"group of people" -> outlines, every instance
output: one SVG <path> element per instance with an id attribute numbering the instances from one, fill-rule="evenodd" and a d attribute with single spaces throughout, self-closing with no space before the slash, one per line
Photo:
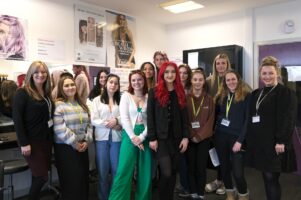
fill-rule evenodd
<path id="1" fill-rule="evenodd" d="M 150 62 L 143 63 L 140 70 L 134 70 L 129 73 L 129 89 L 121 94 L 119 77 L 103 70 L 98 73 L 96 86 L 91 90 L 90 94 L 87 86 L 80 90 L 83 85 L 68 73 L 61 73 L 58 78 L 57 85 L 51 89 L 51 77 L 45 63 L 38 61 L 32 63 L 27 72 L 24 87 L 17 90 L 13 106 L 13 118 L 21 152 L 27 161 L 32 172 L 32 182 L 28 199 L 39 199 L 40 190 L 48 178 L 52 145 L 54 141 L 54 152 L 63 200 L 88 200 L 88 146 L 94 139 L 96 147 L 96 160 L 99 177 L 99 199 L 130 200 L 132 193 L 132 180 L 136 183 L 134 197 L 140 200 L 150 200 L 152 196 L 152 182 L 158 164 L 160 173 L 158 188 L 160 199 L 173 199 L 177 173 L 180 172 L 180 182 L 187 192 L 187 197 L 194 199 L 204 199 L 205 190 L 213 191 L 224 185 L 228 200 L 234 200 L 238 194 L 239 200 L 249 200 L 249 191 L 244 175 L 244 162 L 262 172 L 267 199 L 272 200 L 281 199 L 281 188 L 279 182 L 280 172 L 293 172 L 296 168 L 291 138 L 295 123 L 296 98 L 293 92 L 279 83 L 279 63 L 277 59 L 270 56 L 263 59 L 260 68 L 259 74 L 264 87 L 253 91 L 231 67 L 227 54 L 218 54 L 213 63 L 213 75 L 207 77 L 203 69 L 191 70 L 188 65 L 178 66 L 172 62 L 161 51 L 154 54 L 154 64 Z M 220 163 L 219 174 L 216 180 L 206 185 L 206 175 L 208 151 L 214 144 Z M 74 69 L 76 74 L 86 81 L 85 72 Z M 89 108 L 86 103 L 88 97 L 92 102 Z M 236 184 L 232 184 L 232 173 Z M 51 95 L 55 89 L 55 96 Z"/>

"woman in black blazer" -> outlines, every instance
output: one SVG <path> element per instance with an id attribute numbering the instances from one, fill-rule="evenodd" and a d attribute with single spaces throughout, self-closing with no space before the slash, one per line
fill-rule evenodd
<path id="1" fill-rule="evenodd" d="M 278 83 L 279 71 L 279 63 L 276 58 L 269 56 L 264 58 L 263 58 L 260 69 L 260 79 L 264 84 L 264 88 L 257 89 L 252 93 L 250 107 L 250 115 L 248 132 L 246 137 L 247 147 L 247 159 L 250 166 L 262 172 L 267 198 L 269 200 L 281 200 L 281 187 L 279 182 L 280 172 L 291 172 L 296 170 L 296 166 L 294 150 L 292 144 L 292 134 L 294 129 L 296 116 L 296 97 L 294 93 L 286 87 Z"/>
<path id="2" fill-rule="evenodd" d="M 158 84 L 155 88 L 150 90 L 149 93 L 147 113 L 148 137 L 150 141 L 150 148 L 154 151 L 160 167 L 161 175 L 159 182 L 159 195 L 161 200 L 173 199 L 173 193 L 179 162 L 179 157 L 180 153 L 184 153 L 186 151 L 188 143 L 188 133 L 189 127 L 187 117 L 187 112 L 185 98 L 185 93 L 180 81 L 178 68 L 176 64 L 172 62 L 166 62 L 161 66 L 158 78 Z"/>

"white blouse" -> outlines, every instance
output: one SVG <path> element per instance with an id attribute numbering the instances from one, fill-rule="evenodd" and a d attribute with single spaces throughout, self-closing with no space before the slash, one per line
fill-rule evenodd
<path id="1" fill-rule="evenodd" d="M 100 101 L 100 96 L 98 96 L 93 99 L 92 103 L 91 116 L 91 122 L 94 127 L 95 125 L 95 139 L 96 141 L 100 141 L 109 140 L 109 136 L 110 128 L 106 128 L 107 120 L 111 119 L 112 118 L 117 118 L 119 123 L 120 121 L 119 106 L 115 104 L 112 108 L 112 111 L 110 111 L 109 105 L 105 104 Z M 117 142 L 121 141 L 121 131 L 119 131 L 112 129 L 112 140 L 113 142 Z"/>

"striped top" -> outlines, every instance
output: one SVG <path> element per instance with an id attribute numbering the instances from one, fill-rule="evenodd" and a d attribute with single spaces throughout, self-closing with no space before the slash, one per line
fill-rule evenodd
<path id="1" fill-rule="evenodd" d="M 93 131 L 88 114 L 88 113 L 84 111 L 80 105 L 75 101 L 71 103 L 71 102 L 56 101 L 55 103 L 54 122 L 54 139 L 55 143 L 66 144 L 71 145 L 74 149 L 77 142 L 85 140 L 85 141 L 90 142 L 92 141 L 92 133 Z"/>

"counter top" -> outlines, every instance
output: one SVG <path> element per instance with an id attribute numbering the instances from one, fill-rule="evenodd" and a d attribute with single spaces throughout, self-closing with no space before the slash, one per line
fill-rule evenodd
<path id="1" fill-rule="evenodd" d="M 16 132 L 8 132 L 6 133 L 0 133 L 0 149 L 4 149 L 17 147 L 18 146 Z"/>

